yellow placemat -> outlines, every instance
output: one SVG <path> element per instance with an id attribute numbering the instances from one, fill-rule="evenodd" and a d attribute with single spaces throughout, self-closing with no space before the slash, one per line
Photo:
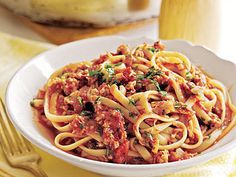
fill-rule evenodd
<path id="1" fill-rule="evenodd" d="M 21 66 L 31 58 L 36 55 L 48 49 L 53 47 L 53 45 L 44 44 L 42 43 L 25 40 L 7 35 L 0 32 L 0 97 L 4 98 L 6 87 L 9 80 L 18 68 Z M 42 158 L 41 165 L 44 170 L 45 170 L 49 177 L 83 177 L 87 176 L 92 177 L 98 177 L 99 175 L 83 170 L 67 163 L 37 148 L 36 147 L 36 151 L 40 154 Z M 19 177 L 32 177 L 34 176 L 27 172 L 16 168 L 11 168 L 7 163 L 2 152 L 0 148 L 0 176 L 6 177 L 10 176 Z"/>
<path id="2" fill-rule="evenodd" d="M 16 70 L 31 58 L 39 53 L 55 46 L 47 44 L 26 40 L 16 37 L 11 36 L 0 32 L 0 96 L 4 97 L 5 92 L 7 84 L 9 80 Z M 197 176 L 204 177 L 212 176 L 231 177 L 236 176 L 236 148 L 212 160 L 207 163 L 199 165 L 181 172 L 170 175 L 167 177 L 190 177 L 188 176 L 199 177 Z M 84 170 L 69 164 L 39 149 L 35 147 L 36 151 L 40 154 L 42 158 L 41 165 L 49 177 L 98 177 L 101 176 Z M 33 175 L 23 170 L 10 167 L 6 161 L 0 148 L 0 176 L 5 177 L 33 177 Z"/>

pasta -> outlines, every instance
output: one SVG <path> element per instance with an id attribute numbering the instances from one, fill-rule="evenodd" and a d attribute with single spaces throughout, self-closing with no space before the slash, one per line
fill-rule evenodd
<path id="1" fill-rule="evenodd" d="M 181 53 L 164 50 L 164 46 L 160 42 L 156 42 L 152 45 L 142 44 L 131 50 L 127 45 L 120 45 L 115 53 L 109 52 L 90 62 L 82 62 L 65 66 L 52 74 L 43 88 L 39 90 L 38 95 L 32 100 L 31 104 L 39 121 L 54 134 L 53 139 L 55 146 L 63 150 L 82 157 L 99 161 L 118 163 L 136 164 L 163 163 L 187 159 L 200 153 L 211 146 L 226 134 L 235 124 L 235 118 L 236 108 L 231 102 L 229 95 L 224 85 L 206 75 L 198 68 L 191 64 L 188 58 Z"/>

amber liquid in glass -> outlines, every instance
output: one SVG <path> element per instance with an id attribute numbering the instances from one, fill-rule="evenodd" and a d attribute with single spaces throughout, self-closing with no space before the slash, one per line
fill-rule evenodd
<path id="1" fill-rule="evenodd" d="M 182 39 L 190 41 L 196 44 L 200 44 L 215 50 L 217 50 L 219 42 L 220 36 L 219 27 L 220 23 L 219 12 L 219 6 L 220 0 L 163 0 L 162 3 L 159 21 L 159 35 L 160 39 Z"/>

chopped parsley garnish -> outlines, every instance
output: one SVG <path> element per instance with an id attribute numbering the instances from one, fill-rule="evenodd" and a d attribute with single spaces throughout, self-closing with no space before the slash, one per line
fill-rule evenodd
<path id="1" fill-rule="evenodd" d="M 135 106 L 136 103 L 134 99 L 129 99 L 129 104 L 131 104 Z"/>
<path id="2" fill-rule="evenodd" d="M 192 79 L 192 75 L 189 70 L 187 73 L 186 71 L 186 78 L 187 80 L 191 80 Z"/>
<path id="3" fill-rule="evenodd" d="M 90 118 L 92 118 L 93 114 L 91 111 L 83 110 L 82 110 L 80 114 L 82 116 L 86 116 Z"/>
<path id="4" fill-rule="evenodd" d="M 96 77 L 98 82 L 98 85 L 100 85 L 105 82 L 108 82 L 108 84 L 117 84 L 118 86 L 120 85 L 119 81 L 115 78 L 115 71 L 112 67 L 112 65 L 108 64 L 106 64 L 104 68 L 105 68 L 105 69 L 108 74 L 108 76 L 107 81 L 104 77 L 104 72 L 103 74 L 102 69 L 96 70 L 90 70 L 89 72 L 89 76 L 94 77 Z"/>
<path id="5" fill-rule="evenodd" d="M 84 127 L 84 125 L 83 124 L 79 124 L 80 129 L 83 129 Z"/>
<path id="6" fill-rule="evenodd" d="M 99 102 L 100 96 L 99 96 L 95 99 L 94 103 L 97 104 Z"/>
<path id="7" fill-rule="evenodd" d="M 179 103 L 175 103 L 174 105 L 174 109 L 175 108 L 177 109 L 181 107 L 181 104 Z"/>
<path id="8" fill-rule="evenodd" d="M 144 75 L 137 75 L 137 83 L 138 84 L 141 82 L 138 82 L 139 80 L 148 79 L 149 79 L 152 84 L 156 87 L 157 91 L 161 93 L 163 95 L 161 96 L 166 96 L 167 94 L 167 92 L 163 90 L 162 89 L 158 82 L 155 79 L 154 81 L 154 76 L 160 75 L 159 76 L 163 74 L 161 70 L 155 70 L 154 67 L 151 67 L 148 72 Z"/>
<path id="9" fill-rule="evenodd" d="M 103 79 L 103 75 L 105 75 L 101 72 L 101 68 L 100 70 L 89 70 L 89 76 L 94 77 L 96 77 L 99 85 L 100 85 L 107 80 Z"/>
<path id="10" fill-rule="evenodd" d="M 150 139 L 151 140 L 153 140 L 153 137 L 151 133 L 147 132 L 145 132 L 146 137 Z"/>
<path id="11" fill-rule="evenodd" d="M 190 88 L 191 89 L 192 89 L 196 86 L 191 82 L 188 83 L 188 84 Z"/>
<path id="12" fill-rule="evenodd" d="M 167 96 L 167 92 L 165 91 L 160 91 L 161 95 L 162 93 L 162 96 L 166 97 L 164 96 Z"/>
<path id="13" fill-rule="evenodd" d="M 120 82 L 115 78 L 114 77 L 110 83 L 112 85 L 113 84 L 117 84 L 115 85 L 119 86 L 123 84 Z"/>
<path id="14" fill-rule="evenodd" d="M 141 75 L 137 75 L 137 80 L 143 80 L 145 77 L 145 75 L 139 74 Z"/>
<path id="15" fill-rule="evenodd" d="M 116 111 L 121 112 L 121 109 L 117 108 L 115 108 Z"/>
<path id="16" fill-rule="evenodd" d="M 158 82 L 154 80 L 151 80 L 151 81 L 155 86 L 158 92 L 159 91 L 160 93 L 161 89 L 160 86 Z"/>
<path id="17" fill-rule="evenodd" d="M 101 73 L 101 70 L 89 70 L 89 76 L 94 77 L 92 76 L 96 76 L 96 77 L 100 75 L 104 75 Z"/>
<path id="18" fill-rule="evenodd" d="M 123 63 L 121 62 L 114 64 L 114 66 L 119 66 Z"/>
<path id="19" fill-rule="evenodd" d="M 83 100 L 79 95 L 77 98 L 79 102 L 79 103 L 82 107 L 83 103 Z"/>
<path id="20" fill-rule="evenodd" d="M 162 73 L 162 71 L 160 70 L 155 70 L 155 68 L 153 67 L 151 67 L 148 72 L 144 75 L 139 75 L 137 76 L 137 80 L 142 80 L 146 78 L 147 79 L 153 79 L 153 77 L 157 75 L 161 75 Z"/>
<path id="21" fill-rule="evenodd" d="M 163 74 L 161 73 L 163 72 L 159 70 L 155 70 L 154 66 L 153 68 L 152 66 L 146 74 L 145 73 L 145 78 L 152 79 L 153 77 L 154 76 Z"/>
<path id="22" fill-rule="evenodd" d="M 186 104 L 182 105 L 181 103 L 177 102 L 174 104 L 174 108 L 178 109 L 181 108 L 186 108 L 188 106 Z"/>
<path id="23" fill-rule="evenodd" d="M 107 64 L 106 66 L 105 64 L 105 68 L 109 74 L 110 75 L 114 75 L 115 73 L 115 72 L 111 65 Z"/>
<path id="24" fill-rule="evenodd" d="M 148 48 L 148 50 L 154 53 L 156 50 L 155 48 Z"/>
<path id="25" fill-rule="evenodd" d="M 115 108 L 115 110 L 119 112 L 123 117 L 124 115 L 120 108 Z"/>
<path id="26" fill-rule="evenodd" d="M 129 117 L 134 118 L 136 117 L 135 113 L 131 112 L 129 112 Z"/>
<path id="27" fill-rule="evenodd" d="M 108 81 L 109 83 L 107 84 L 113 85 L 111 84 L 115 84 L 119 86 L 120 84 L 118 80 L 116 79 L 115 75 L 115 71 L 112 67 L 111 65 L 107 64 L 106 63 L 105 68 L 109 76 L 108 77 Z"/>

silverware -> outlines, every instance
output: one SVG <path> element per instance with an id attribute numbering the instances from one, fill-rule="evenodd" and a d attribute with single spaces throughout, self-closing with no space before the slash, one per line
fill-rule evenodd
<path id="1" fill-rule="evenodd" d="M 47 177 L 46 173 L 41 169 L 39 165 L 40 157 L 34 150 L 32 146 L 23 136 L 18 133 L 10 122 L 6 112 L 6 110 L 2 101 L 0 97 L 0 135 L 1 145 L 6 158 L 11 166 L 14 167 L 21 168 L 27 170 L 31 172 L 37 177 Z"/>

